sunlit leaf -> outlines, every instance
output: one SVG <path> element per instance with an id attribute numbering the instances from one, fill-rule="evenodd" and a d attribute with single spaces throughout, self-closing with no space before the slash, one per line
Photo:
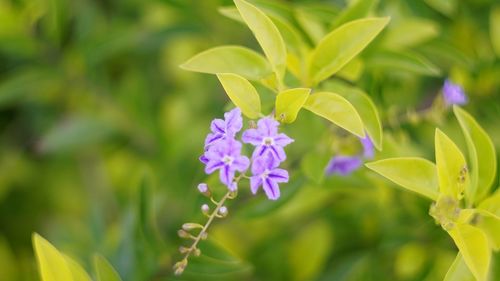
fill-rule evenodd
<path id="1" fill-rule="evenodd" d="M 472 223 L 479 228 L 484 231 L 488 238 L 493 249 L 496 251 L 500 250 L 500 217 L 493 213 L 484 210 L 478 209 L 477 212 L 477 217 L 475 217 L 471 223 Z"/>
<path id="2" fill-rule="evenodd" d="M 460 252 L 457 255 L 457 256 L 452 264 L 449 269 L 443 281 L 474 281 L 476 280 L 467 266 Z"/>
<path id="3" fill-rule="evenodd" d="M 302 28 L 307 34 L 314 43 L 318 43 L 324 36 L 326 32 L 325 28 L 320 21 L 303 9 L 299 8 L 295 10 L 295 15 L 298 22 Z"/>
<path id="4" fill-rule="evenodd" d="M 92 280 L 85 270 L 75 261 L 69 257 L 63 254 L 62 253 L 63 256 L 66 260 L 68 266 L 72 274 L 73 278 L 74 281 L 90 281 Z"/>
<path id="5" fill-rule="evenodd" d="M 407 189 L 425 196 L 433 200 L 436 200 L 438 196 L 438 178 L 436 166 L 431 162 L 422 158 L 409 157 L 405 158 L 393 158 L 367 163 L 366 166 L 370 169 L 376 172 L 397 184 Z"/>
<path id="6" fill-rule="evenodd" d="M 285 71 L 287 54 L 286 51 L 285 44 L 281 35 L 274 23 L 260 10 L 251 4 L 243 0 L 234 0 L 236 6 L 242 17 L 258 41 L 278 78 L 280 80 L 283 76 Z"/>
<path id="7" fill-rule="evenodd" d="M 181 68 L 191 71 L 214 74 L 221 73 L 234 73 L 251 80 L 258 80 L 267 76 L 272 72 L 268 62 L 263 56 L 252 50 L 244 47 L 236 46 L 223 46 L 210 49 L 196 55 L 181 65 Z"/>
<path id="8" fill-rule="evenodd" d="M 93 263 L 97 277 L 97 281 L 121 281 L 120 277 L 116 271 L 112 266 L 103 256 L 96 254 L 93 258 Z"/>
<path id="9" fill-rule="evenodd" d="M 368 18 L 350 22 L 343 25 L 333 31 L 324 37 L 319 43 L 312 55 L 309 68 L 310 77 L 314 84 L 318 83 L 336 73 L 354 57 L 358 54 L 379 34 L 389 21 L 389 18 Z"/>
<path id="10" fill-rule="evenodd" d="M 289 246 L 289 261 L 292 272 L 293 280 L 314 280 L 325 263 L 333 243 L 333 234 L 331 230 L 330 225 L 322 221 L 317 221 L 312 223 L 304 225 L 296 237 L 294 237 Z M 310 242 L 314 240 L 314 244 Z"/>
<path id="11" fill-rule="evenodd" d="M 360 116 L 356 110 L 348 100 L 337 94 L 329 92 L 318 92 L 320 93 L 315 93 L 309 96 L 304 107 L 315 114 L 325 118 L 333 123 L 358 136 L 364 137 L 364 126 Z"/>
<path id="12" fill-rule="evenodd" d="M 479 204 L 478 208 L 488 211 L 500 217 L 500 188 L 497 188 L 496 192 L 495 192 L 490 196 L 484 200 Z"/>
<path id="13" fill-rule="evenodd" d="M 343 11 L 335 20 L 332 25 L 333 28 L 337 27 L 347 22 L 362 18 L 367 16 L 372 9 L 376 6 L 378 0 L 356 0 L 354 1 L 350 1 L 351 5 L 345 9 Z"/>
<path id="14" fill-rule="evenodd" d="M 490 10 L 490 35 L 492 44 L 494 48 L 494 50 L 497 56 L 500 57 L 500 5 L 497 5 L 497 6 Z"/>
<path id="15" fill-rule="evenodd" d="M 33 246 L 34 248 L 38 266 L 39 273 L 42 281 L 71 281 L 75 280 L 72 273 L 71 269 L 67 262 L 66 258 L 52 245 L 46 240 L 38 234 L 34 233 L 32 237 Z"/>
<path id="16" fill-rule="evenodd" d="M 443 14 L 448 16 L 452 16 L 455 12 L 457 8 L 457 1 L 455 0 L 424 0 L 425 4 L 426 3 L 437 11 L 442 13 Z"/>
<path id="17" fill-rule="evenodd" d="M 487 196 L 493 183 L 495 177 L 497 166 L 495 148 L 490 138 L 484 130 L 471 115 L 459 107 L 455 106 L 453 109 L 456 117 L 459 122 L 466 140 L 469 153 L 469 159 L 471 163 L 471 181 L 469 193 L 471 202 L 478 202 Z"/>
<path id="18" fill-rule="evenodd" d="M 221 73 L 216 75 L 217 76 L 222 85 L 230 99 L 236 106 L 240 108 L 243 114 L 252 119 L 258 118 L 260 114 L 261 110 L 260 98 L 256 90 L 251 83 L 244 78 L 238 75 L 229 73 Z"/>
<path id="19" fill-rule="evenodd" d="M 479 228 L 466 224 L 457 224 L 448 232 L 453 239 L 459 250 L 467 266 L 478 281 L 483 281 L 487 280 L 491 257 L 491 253 L 485 233 Z"/>
<path id="20" fill-rule="evenodd" d="M 415 46 L 438 36 L 439 32 L 439 27 L 434 21 L 418 18 L 405 18 L 388 27 L 387 31 L 384 36 L 384 45 L 391 49 L 398 48 L 406 48 Z"/>
<path id="21" fill-rule="evenodd" d="M 433 76 L 438 76 L 441 72 L 439 68 L 426 59 L 410 51 L 406 50 L 404 52 L 394 51 L 390 51 L 387 50 L 383 51 L 379 51 L 375 54 L 365 59 L 365 64 L 367 68 L 382 69 L 392 72 L 401 70 L 413 73 L 418 74 Z"/>
<path id="22" fill-rule="evenodd" d="M 280 92 L 276 98 L 276 105 L 275 112 L 276 119 L 281 120 L 286 123 L 290 123 L 294 122 L 296 118 L 298 113 L 302 107 L 305 103 L 310 93 L 311 89 L 305 88 L 295 88 Z"/>
<path id="23" fill-rule="evenodd" d="M 363 72 L 364 68 L 364 64 L 362 60 L 358 58 L 354 58 L 341 69 L 337 74 L 338 76 L 348 80 L 350 81 L 354 81 L 358 80 Z"/>
<path id="24" fill-rule="evenodd" d="M 467 165 L 463 154 L 453 141 L 440 130 L 436 128 L 435 137 L 435 149 L 436 165 L 438 173 L 440 192 L 445 195 L 451 196 L 456 199 L 460 199 L 462 196 L 468 182 L 469 174 L 467 170 Z"/>

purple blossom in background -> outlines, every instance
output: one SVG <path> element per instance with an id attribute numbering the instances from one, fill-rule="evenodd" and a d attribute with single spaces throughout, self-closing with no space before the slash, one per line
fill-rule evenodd
<path id="1" fill-rule="evenodd" d="M 368 134 L 363 138 L 359 138 L 360 141 L 363 147 L 363 152 L 361 155 L 351 156 L 342 155 L 334 156 L 329 162 L 325 170 L 326 174 L 329 175 L 338 174 L 342 176 L 347 176 L 361 167 L 364 159 L 373 159 L 375 151 L 373 143 Z"/>
<path id="2" fill-rule="evenodd" d="M 244 132 L 242 138 L 243 142 L 252 144 L 256 147 L 253 153 L 252 158 L 254 159 L 258 157 L 264 156 L 266 152 L 269 152 L 274 158 L 280 162 L 284 161 L 287 158 L 283 148 L 284 147 L 294 141 L 286 135 L 282 133 L 278 134 L 278 130 L 279 122 L 269 117 L 264 117 L 258 121 L 256 129 L 249 129 Z"/>
<path id="3" fill-rule="evenodd" d="M 329 175 L 334 174 L 338 174 L 343 176 L 347 176 L 362 166 L 362 159 L 357 156 L 344 156 L 340 155 L 332 158 L 328 164 L 325 172 Z"/>
<path id="4" fill-rule="evenodd" d="M 224 139 L 210 146 L 204 155 L 204 159 L 206 162 L 205 173 L 210 174 L 217 170 L 220 170 L 220 181 L 228 187 L 232 191 L 236 191 L 237 185 L 233 182 L 235 171 L 244 172 L 248 169 L 250 161 L 249 161 L 248 157 L 241 155 L 241 143 L 233 139 Z"/>
<path id="5" fill-rule="evenodd" d="M 219 141 L 229 138 L 234 138 L 235 134 L 242 129 L 242 121 L 241 110 L 238 108 L 236 108 L 224 114 L 225 119 L 214 119 L 211 124 L 211 130 L 212 132 L 208 134 L 205 140 L 205 149 Z M 204 163 L 205 163 L 203 159 L 199 159 Z"/>
<path id="6" fill-rule="evenodd" d="M 445 82 L 442 90 L 445 103 L 449 106 L 452 105 L 463 105 L 467 103 L 468 99 L 463 89 L 460 85 L 456 84 L 455 84 L 449 80 L 446 80 Z"/>
<path id="7" fill-rule="evenodd" d="M 252 166 L 252 173 L 253 175 L 250 179 L 250 185 L 252 193 L 255 195 L 261 185 L 267 197 L 271 200 L 277 200 L 280 196 L 280 191 L 278 183 L 284 183 L 288 182 L 289 178 L 288 172 L 283 169 L 277 168 L 279 165 L 279 161 L 268 152 L 262 156 L 254 159 Z"/>

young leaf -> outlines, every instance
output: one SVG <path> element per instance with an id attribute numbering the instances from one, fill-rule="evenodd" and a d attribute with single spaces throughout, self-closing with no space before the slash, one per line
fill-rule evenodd
<path id="1" fill-rule="evenodd" d="M 73 275 L 65 257 L 52 245 L 46 240 L 38 234 L 34 233 L 32 237 L 33 246 L 34 248 L 38 266 L 40 276 L 42 281 L 76 281 L 73 277 Z"/>
<path id="2" fill-rule="evenodd" d="M 463 193 L 466 185 L 468 182 L 469 174 L 467 171 L 467 165 L 463 154 L 453 141 L 440 130 L 436 128 L 435 137 L 435 150 L 436 164 L 438 173 L 440 192 L 446 195 L 451 196 L 456 199 L 461 199 Z"/>
<path id="3" fill-rule="evenodd" d="M 324 37 L 313 52 L 309 67 L 310 78 L 314 84 L 316 84 L 336 73 L 354 57 L 358 54 L 374 39 L 389 22 L 389 18 L 369 18 L 353 21 L 345 24 L 336 29 Z"/>
<path id="4" fill-rule="evenodd" d="M 474 281 L 476 280 L 467 266 L 460 252 L 457 255 L 457 256 L 452 264 L 449 269 L 443 281 Z"/>
<path id="5" fill-rule="evenodd" d="M 348 100 L 337 94 L 328 92 L 319 92 L 309 96 L 304 107 L 315 114 L 325 118 L 333 123 L 358 136 L 363 137 L 365 136 L 363 123 L 357 111 Z"/>
<path id="6" fill-rule="evenodd" d="M 421 56 L 407 50 L 403 52 L 384 50 L 386 51 L 379 51 L 374 55 L 366 59 L 366 64 L 367 68 L 382 68 L 387 71 L 393 72 L 399 70 L 401 70 L 413 73 L 432 76 L 438 76 L 441 72 L 439 68 Z"/>
<path id="7" fill-rule="evenodd" d="M 290 123 L 294 122 L 296 118 L 298 113 L 302 107 L 305 103 L 310 93 L 311 89 L 305 88 L 293 88 L 295 89 L 290 89 L 280 92 L 276 98 L 276 111 L 275 115 L 277 119 L 286 123 Z"/>
<path id="8" fill-rule="evenodd" d="M 94 267 L 97 277 L 97 281 L 121 281 L 121 278 L 112 266 L 103 256 L 96 254 L 93 258 Z"/>
<path id="9" fill-rule="evenodd" d="M 487 196 L 493 183 L 497 167 L 495 148 L 490 138 L 484 130 L 476 121 L 472 116 L 462 109 L 456 106 L 454 106 L 453 110 L 459 122 L 465 137 L 469 152 L 469 156 L 471 164 L 471 191 L 469 192 L 471 195 L 471 202 L 479 202 Z"/>
<path id="10" fill-rule="evenodd" d="M 495 193 L 490 196 L 481 202 L 478 207 L 480 209 L 485 210 L 494 214 L 500 217 L 500 188 L 498 188 Z"/>
<path id="11" fill-rule="evenodd" d="M 269 60 L 274 71 L 277 75 L 278 79 L 282 79 L 284 75 L 286 64 L 286 59 L 287 55 L 284 41 L 276 26 L 274 24 L 261 10 L 249 3 L 243 0 L 233 0 L 237 8 L 247 25 L 253 33 L 268 59 Z"/>
<path id="12" fill-rule="evenodd" d="M 263 56 L 252 50 L 244 47 L 236 46 L 223 46 L 210 49 L 200 53 L 191 58 L 179 67 L 191 71 L 214 74 L 221 73 L 234 73 L 251 80 L 258 80 L 268 76 L 272 72 L 269 64 Z"/>
<path id="13" fill-rule="evenodd" d="M 455 227 L 448 231 L 448 232 L 453 239 L 460 252 L 461 253 L 466 264 L 474 276 L 479 281 L 486 281 L 490 264 L 491 257 L 491 253 L 485 233 L 480 229 L 468 224 L 456 224 Z"/>
<path id="14" fill-rule="evenodd" d="M 438 196 L 438 179 L 436 167 L 433 163 L 425 159 L 412 157 L 406 158 L 393 158 L 367 163 L 366 167 L 376 172 L 397 184 L 409 190 L 416 192 L 433 200 L 437 200 Z"/>
<path id="15" fill-rule="evenodd" d="M 260 114 L 261 110 L 260 98 L 256 90 L 251 83 L 244 78 L 238 75 L 229 73 L 221 73 L 216 75 L 217 76 L 222 85 L 230 99 L 236 106 L 240 108 L 243 114 L 252 119 L 258 118 Z"/>
<path id="16" fill-rule="evenodd" d="M 490 212 L 481 209 L 477 209 L 477 218 L 471 223 L 475 223 L 477 227 L 484 231 L 488 238 L 493 249 L 496 251 L 500 250 L 500 217 Z"/>

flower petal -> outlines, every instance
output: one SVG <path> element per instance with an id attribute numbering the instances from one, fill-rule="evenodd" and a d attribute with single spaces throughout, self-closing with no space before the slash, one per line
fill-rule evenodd
<path id="1" fill-rule="evenodd" d="M 201 155 L 199 158 L 200 162 L 204 163 L 202 164 L 206 164 L 210 161 L 209 160 L 205 155 Z"/>
<path id="2" fill-rule="evenodd" d="M 211 123 L 211 131 L 214 133 L 224 134 L 225 132 L 225 124 L 224 120 L 220 119 L 214 119 Z"/>
<path id="3" fill-rule="evenodd" d="M 215 170 L 219 169 L 224 166 L 224 162 L 215 160 L 211 160 L 206 164 L 205 168 L 205 172 L 206 174 L 210 174 L 214 172 Z"/>
<path id="4" fill-rule="evenodd" d="M 278 184 L 271 179 L 269 178 L 267 178 L 263 180 L 263 189 L 265 192 L 268 199 L 273 200 L 277 200 L 280 196 L 280 192 Z"/>
<path id="5" fill-rule="evenodd" d="M 233 136 L 242 129 L 242 120 L 241 111 L 238 107 L 224 114 L 225 119 L 225 123 L 226 133 L 229 135 Z"/>
<path id="6" fill-rule="evenodd" d="M 211 145 L 222 139 L 223 139 L 224 135 L 219 133 L 209 133 L 206 138 L 205 141 L 205 148 L 206 148 Z"/>
<path id="7" fill-rule="evenodd" d="M 269 178 L 278 183 L 284 183 L 288 182 L 289 178 L 289 176 L 288 171 L 287 171 L 283 169 L 273 169 L 268 175 Z"/>
<path id="8" fill-rule="evenodd" d="M 367 133 L 365 138 L 360 138 L 361 143 L 363 147 L 363 157 L 364 157 L 368 159 L 372 159 L 374 156 L 375 150 L 374 152 L 374 147 L 373 143 L 368 135 Z"/>
<path id="9" fill-rule="evenodd" d="M 260 176 L 252 176 L 250 179 L 250 184 L 251 192 L 255 195 L 258 190 L 259 186 L 262 185 L 262 177 Z"/>
<path id="10" fill-rule="evenodd" d="M 286 161 L 286 155 L 284 150 L 283 147 L 276 145 L 271 145 L 270 147 L 269 145 L 269 150 L 274 158 L 280 162 L 283 162 L 285 159 Z"/>
<path id="11" fill-rule="evenodd" d="M 267 150 L 268 152 L 268 146 L 262 145 L 256 147 L 252 155 L 252 158 L 255 159 L 259 157 L 265 156 L 264 155 Z"/>
<path id="12" fill-rule="evenodd" d="M 224 165 L 220 170 L 220 181 L 227 186 L 230 187 L 232 183 L 234 177 L 235 171 L 228 165 Z"/>
<path id="13" fill-rule="evenodd" d="M 240 172 L 243 172 L 247 170 L 249 166 L 250 162 L 250 160 L 245 156 L 239 156 L 235 158 L 232 164 L 232 167 L 236 170 Z"/>
<path id="14" fill-rule="evenodd" d="M 358 157 L 346 156 L 334 156 L 330 161 L 327 166 L 326 171 L 327 174 L 336 174 L 334 173 L 344 176 L 346 176 L 358 169 L 362 164 L 362 160 Z"/>
<path id="15" fill-rule="evenodd" d="M 274 140 L 275 144 L 283 147 L 293 142 L 294 142 L 294 140 L 286 135 L 287 134 L 281 133 L 274 137 Z"/>
<path id="16" fill-rule="evenodd" d="M 244 131 L 242 135 L 242 138 L 243 142 L 252 144 L 252 145 L 256 146 L 261 145 L 263 138 L 262 136 L 257 129 L 249 129 L 245 131 Z"/>
<path id="17" fill-rule="evenodd" d="M 264 157 L 256 157 L 258 158 L 254 158 L 252 166 L 252 174 L 258 176 L 259 176 L 264 173 L 267 168 L 268 170 L 268 162 L 266 158 Z"/>
<path id="18" fill-rule="evenodd" d="M 264 117 L 259 120 L 257 126 L 258 124 L 258 129 L 260 133 L 264 136 L 274 136 L 277 134 L 278 130 L 279 122 L 278 122 L 272 118 L 268 117 Z"/>

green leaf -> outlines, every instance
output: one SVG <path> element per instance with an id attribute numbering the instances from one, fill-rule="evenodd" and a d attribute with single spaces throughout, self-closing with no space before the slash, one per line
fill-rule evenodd
<path id="1" fill-rule="evenodd" d="M 461 254 L 466 264 L 474 276 L 479 281 L 486 281 L 490 264 L 491 257 L 491 253 L 485 233 L 479 228 L 466 224 L 457 224 L 448 232 L 453 239 Z"/>
<path id="2" fill-rule="evenodd" d="M 229 73 L 221 73 L 216 75 L 231 100 L 236 106 L 240 108 L 243 114 L 252 119 L 259 118 L 261 110 L 260 98 L 256 90 L 251 83 L 244 78 L 238 75 Z"/>
<path id="3" fill-rule="evenodd" d="M 236 46 L 223 46 L 210 49 L 200 53 L 191 58 L 183 64 L 180 67 L 186 70 L 198 72 L 214 74 L 221 73 L 234 73 L 251 80 L 258 80 L 267 77 L 272 72 L 269 64 L 263 56 L 252 50 L 244 47 Z"/>
<path id="4" fill-rule="evenodd" d="M 401 70 L 417 74 L 433 76 L 439 76 L 441 72 L 439 68 L 433 64 L 423 57 L 416 54 L 410 51 L 406 50 L 404 52 L 394 51 L 390 51 L 387 50 L 383 51 L 379 51 L 375 54 L 365 59 L 365 63 L 368 68 L 384 69 L 384 70 L 392 72 L 396 71 Z"/>
<path id="5" fill-rule="evenodd" d="M 404 18 L 389 27 L 384 37 L 384 46 L 393 49 L 397 48 L 398 49 L 406 48 L 415 46 L 438 36 L 439 32 L 439 26 L 434 22 L 430 20 L 418 18 Z"/>
<path id="6" fill-rule="evenodd" d="M 376 172 L 397 184 L 407 189 L 425 196 L 433 200 L 437 200 L 438 196 L 438 179 L 436 166 L 431 162 L 425 159 L 413 157 L 408 157 L 406 158 L 393 158 L 367 163 L 366 166 L 370 169 Z"/>
<path id="7" fill-rule="evenodd" d="M 469 175 L 467 171 L 467 165 L 463 154 L 453 141 L 440 130 L 436 128 L 435 137 L 435 149 L 436 165 L 438 173 L 440 192 L 445 195 L 451 196 L 456 199 L 461 199 L 466 186 L 469 181 Z"/>
<path id="8" fill-rule="evenodd" d="M 121 281 L 120 277 L 116 271 L 108 261 L 102 256 L 98 254 L 94 255 L 93 260 L 94 269 L 96 273 L 97 277 L 97 281 Z"/>
<path id="9" fill-rule="evenodd" d="M 366 17 L 373 8 L 377 4 L 378 0 L 358 0 L 356 1 L 351 1 L 352 4 L 339 15 L 334 22 L 332 26 L 334 28 L 339 26 L 347 22 Z"/>
<path id="10" fill-rule="evenodd" d="M 476 280 L 467 266 L 460 252 L 457 255 L 457 256 L 452 264 L 449 269 L 443 281 L 474 281 Z"/>
<path id="11" fill-rule="evenodd" d="M 92 280 L 85 270 L 75 261 L 66 255 L 62 254 L 65 259 L 72 274 L 73 278 L 74 281 L 90 281 Z"/>
<path id="12" fill-rule="evenodd" d="M 256 38 L 263 50 L 279 80 L 283 78 L 285 71 L 287 54 L 284 41 L 279 31 L 272 21 L 260 10 L 251 4 L 243 0 L 234 0 L 236 6 L 242 17 Z"/>
<path id="13" fill-rule="evenodd" d="M 337 94 L 329 92 L 319 92 L 309 96 L 304 107 L 315 114 L 325 118 L 333 123 L 358 136 L 363 137 L 365 136 L 363 123 L 357 111 L 348 100 Z"/>
<path id="14" fill-rule="evenodd" d="M 293 88 L 295 89 L 290 89 L 280 92 L 276 98 L 276 111 L 275 115 L 277 119 L 286 123 L 290 123 L 294 122 L 300 110 L 305 103 L 312 89 L 304 88 Z"/>
<path id="15" fill-rule="evenodd" d="M 478 208 L 488 211 L 500 217 L 500 188 L 498 188 L 495 193 L 490 196 L 484 200 L 479 204 Z"/>
<path id="16" fill-rule="evenodd" d="M 498 5 L 491 9 L 490 20 L 490 35 L 492 44 L 495 52 L 498 57 L 500 57 L 500 5 Z"/>
<path id="17" fill-rule="evenodd" d="M 37 261 L 40 277 L 42 281 L 74 281 L 73 275 L 70 267 L 67 262 L 66 258 L 51 244 L 46 240 L 38 234 L 34 233 L 32 237 L 32 241 Z"/>
<path id="18" fill-rule="evenodd" d="M 314 84 L 318 83 L 334 74 L 338 71 L 365 48 L 382 30 L 386 26 L 389 21 L 388 17 L 384 18 L 368 18 L 354 21 L 344 24 L 327 35 L 321 40 L 315 50 L 313 51 L 309 67 L 310 78 Z"/>
<path id="19" fill-rule="evenodd" d="M 298 234 L 290 243 L 288 256 L 290 267 L 292 271 L 293 280 L 315 280 L 317 276 L 327 260 L 332 244 L 333 233 L 329 224 L 323 221 L 316 221 L 301 228 Z M 310 242 L 314 240 L 314 244 Z"/>
<path id="20" fill-rule="evenodd" d="M 338 92 L 350 102 L 355 107 L 361 118 L 367 132 L 374 144 L 377 149 L 380 150 L 382 149 L 382 137 L 383 139 L 382 127 L 377 108 L 369 96 L 363 91 L 359 89 L 353 87 L 341 85 L 337 82 L 334 87 L 339 89 L 335 91 Z M 334 84 L 329 84 L 325 87 L 327 87 Z"/>
<path id="21" fill-rule="evenodd" d="M 477 227 L 484 231 L 488 238 L 493 249 L 496 251 L 500 250 L 500 217 L 488 211 L 477 209 L 476 211 L 478 217 L 474 219 L 471 223 L 475 223 Z"/>
<path id="22" fill-rule="evenodd" d="M 362 60 L 358 58 L 354 58 L 341 69 L 337 74 L 340 77 L 353 82 L 358 80 L 363 72 L 364 68 L 364 64 Z"/>
<path id="23" fill-rule="evenodd" d="M 465 137 L 469 153 L 469 157 L 471 164 L 471 181 L 469 193 L 471 197 L 471 202 L 479 202 L 487 196 L 494 181 L 497 167 L 495 148 L 490 138 L 484 130 L 476 121 L 472 116 L 462 109 L 456 106 L 454 106 L 453 110 L 459 122 Z"/>
<path id="24" fill-rule="evenodd" d="M 324 36 L 326 32 L 324 27 L 321 22 L 316 19 L 313 15 L 309 14 L 306 10 L 298 8 L 299 9 L 295 9 L 295 16 L 299 24 L 309 37 L 314 43 L 318 43 Z"/>
<path id="25" fill-rule="evenodd" d="M 426 3 L 437 11 L 447 16 L 452 16 L 455 12 L 457 8 L 457 1 L 455 0 L 424 0 L 425 4 Z"/>

